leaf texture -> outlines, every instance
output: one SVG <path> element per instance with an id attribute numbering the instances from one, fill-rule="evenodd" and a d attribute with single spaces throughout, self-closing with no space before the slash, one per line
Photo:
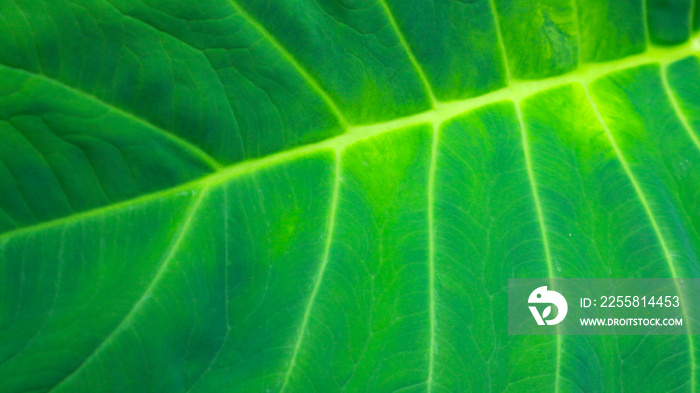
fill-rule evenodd
<path id="1" fill-rule="evenodd" d="M 0 260 L 0 392 L 431 392 L 698 392 L 700 340 L 694 336 L 509 336 L 507 332 L 507 281 L 514 277 L 700 277 L 700 42 L 700 8 L 694 0 L 355 0 L 213 1 L 118 0 L 15 0 L 0 3 Z"/>

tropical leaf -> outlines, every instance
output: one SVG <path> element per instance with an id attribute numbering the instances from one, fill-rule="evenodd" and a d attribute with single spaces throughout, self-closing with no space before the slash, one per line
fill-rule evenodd
<path id="1" fill-rule="evenodd" d="M 699 392 L 700 339 L 693 336 L 508 336 L 507 331 L 507 281 L 514 277 L 700 277 L 700 77 L 699 42 L 693 33 L 700 25 L 700 9 L 693 0 L 414 0 L 209 0 L 17 0 L 0 2 L 0 389 L 4 392 L 640 392 Z"/>

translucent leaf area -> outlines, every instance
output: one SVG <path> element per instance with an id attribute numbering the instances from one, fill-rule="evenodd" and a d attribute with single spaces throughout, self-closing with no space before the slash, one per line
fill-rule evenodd
<path id="1" fill-rule="evenodd" d="M 700 391 L 700 338 L 693 336 L 508 336 L 507 329 L 507 282 L 513 277 L 700 277 L 700 40 L 700 5 L 688 0 L 0 0 L 0 393 L 100 393 L 105 392 L 236 393 L 696 392 Z"/>

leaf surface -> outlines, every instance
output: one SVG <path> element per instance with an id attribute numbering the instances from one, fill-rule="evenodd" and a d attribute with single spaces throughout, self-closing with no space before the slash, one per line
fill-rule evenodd
<path id="1" fill-rule="evenodd" d="M 508 336 L 507 331 L 507 281 L 514 277 L 700 277 L 700 46 L 696 33 L 700 12 L 694 1 L 610 0 L 310 1 L 18 0 L 0 4 L 0 267 L 0 391 L 5 392 L 619 392 L 693 392 L 699 390 L 700 340 L 693 336 Z"/>

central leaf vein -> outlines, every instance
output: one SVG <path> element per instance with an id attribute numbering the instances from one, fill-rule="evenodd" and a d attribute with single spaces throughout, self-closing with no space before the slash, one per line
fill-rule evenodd
<path id="1" fill-rule="evenodd" d="M 433 110 L 377 124 L 350 128 L 349 132 L 316 143 L 304 145 L 263 157 L 236 163 L 221 169 L 214 173 L 184 184 L 98 208 L 16 229 L 0 234 L 0 240 L 30 231 L 34 231 L 100 214 L 110 210 L 126 207 L 143 201 L 155 199 L 184 190 L 222 183 L 239 176 L 271 166 L 313 154 L 325 150 L 342 150 L 349 145 L 399 129 L 423 124 L 440 123 L 480 107 L 504 100 L 519 100 L 536 93 L 573 83 L 587 84 L 611 72 L 652 63 L 659 63 L 663 66 L 697 53 L 698 48 L 690 41 L 676 48 L 660 47 L 652 47 L 644 53 L 609 62 L 603 65 L 597 64 L 582 66 L 575 72 L 542 80 L 521 82 L 517 82 L 506 88 L 483 95 L 455 102 L 443 103 Z"/>

